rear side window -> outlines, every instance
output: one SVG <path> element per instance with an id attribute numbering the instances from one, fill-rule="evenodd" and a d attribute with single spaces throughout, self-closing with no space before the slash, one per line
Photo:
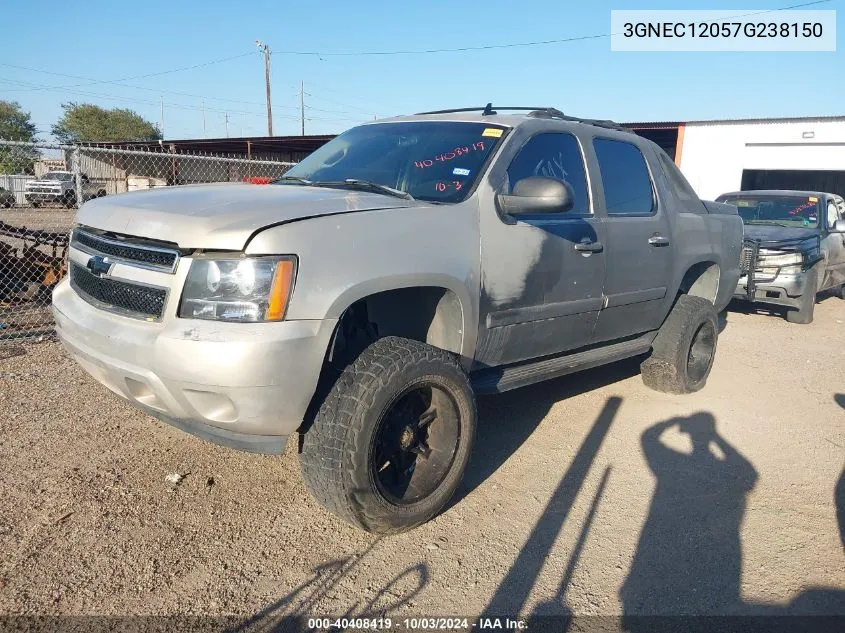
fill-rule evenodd
<path id="1" fill-rule="evenodd" d="M 675 191 L 677 195 L 684 207 L 683 211 L 703 214 L 707 213 L 706 208 L 680 170 L 670 158 L 661 150 L 658 154 L 662 169 L 670 185 Z"/>
<path id="2" fill-rule="evenodd" d="M 528 177 L 539 176 L 553 178 L 567 182 L 571 185 L 575 193 L 574 206 L 568 214 L 586 214 L 590 212 L 584 162 L 580 147 L 575 137 L 567 133 L 543 133 L 531 138 L 513 160 L 508 169 L 508 192 L 512 193 L 514 185 L 520 180 Z"/>
<path id="3" fill-rule="evenodd" d="M 593 143 L 600 169 L 607 213 L 611 215 L 650 215 L 654 210 L 654 197 L 652 183 L 644 157 L 636 146 L 628 142 L 599 138 L 595 138 Z"/>

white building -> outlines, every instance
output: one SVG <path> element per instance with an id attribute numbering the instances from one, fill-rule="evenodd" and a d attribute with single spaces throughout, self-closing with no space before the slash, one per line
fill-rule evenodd
<path id="1" fill-rule="evenodd" d="M 646 123 L 626 124 L 639 133 L 654 140 L 670 153 L 700 197 L 710 200 L 727 191 L 758 189 L 791 189 L 825 191 L 845 195 L 845 116 L 794 118 L 697 121 L 682 123 Z"/>

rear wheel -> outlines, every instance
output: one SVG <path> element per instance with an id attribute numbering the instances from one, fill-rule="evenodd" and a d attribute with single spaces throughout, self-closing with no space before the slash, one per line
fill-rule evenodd
<path id="1" fill-rule="evenodd" d="M 816 290 L 818 287 L 818 279 L 819 273 L 818 268 L 813 268 L 806 274 L 808 275 L 805 287 L 805 294 L 799 297 L 798 309 L 789 309 L 786 314 L 786 318 L 788 322 L 799 324 L 808 324 L 812 323 L 814 315 L 814 309 L 816 301 Z"/>
<path id="2" fill-rule="evenodd" d="M 467 376 L 452 354 L 419 342 L 397 337 L 386 337 L 373 343 L 345 369 L 332 388 L 303 439 L 300 461 L 307 490 L 325 507 L 353 525 L 373 533 L 395 533 L 408 530 L 432 518 L 443 508 L 455 492 L 465 469 L 474 440 L 476 421 L 475 401 Z"/>
<path id="3" fill-rule="evenodd" d="M 40 202 L 36 201 L 31 201 L 30 203 L 33 208 L 39 208 L 40 206 Z"/>
<path id="4" fill-rule="evenodd" d="M 647 387 L 661 392 L 681 394 L 696 392 L 705 386 L 714 361 L 718 336 L 717 314 L 712 303 L 704 298 L 687 295 L 681 295 L 654 340 L 652 355 L 641 364 L 642 378 Z"/>
<path id="5" fill-rule="evenodd" d="M 67 208 L 73 208 L 76 204 L 76 195 L 72 192 L 68 192 L 63 196 L 62 201 L 63 205 Z"/>

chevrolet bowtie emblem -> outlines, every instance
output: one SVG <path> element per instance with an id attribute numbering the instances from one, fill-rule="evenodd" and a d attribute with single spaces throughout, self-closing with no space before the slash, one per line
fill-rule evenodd
<path id="1" fill-rule="evenodd" d="M 87 263 L 86 266 L 91 272 L 93 274 L 100 277 L 104 276 L 108 274 L 113 264 L 106 258 L 98 255 L 90 258 Z"/>

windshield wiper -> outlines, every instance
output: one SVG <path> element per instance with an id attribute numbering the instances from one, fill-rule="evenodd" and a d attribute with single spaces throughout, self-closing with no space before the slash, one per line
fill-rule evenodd
<path id="1" fill-rule="evenodd" d="M 345 186 L 358 187 L 369 189 L 376 192 L 408 200 L 414 200 L 414 198 L 407 192 L 384 185 L 370 181 L 351 178 L 348 178 L 341 181 L 317 181 L 309 183 L 315 186 L 336 187 L 341 187 Z"/>
<path id="2" fill-rule="evenodd" d="M 305 178 L 300 177 L 283 175 L 274 182 L 285 181 L 289 182 L 293 182 L 305 185 L 310 185 L 314 184 L 312 181 Z"/>
<path id="3" fill-rule="evenodd" d="M 755 224 L 774 225 L 786 228 L 805 228 L 803 227 L 794 225 L 779 221 L 771 220 L 749 220 L 744 223 L 753 225 Z"/>

